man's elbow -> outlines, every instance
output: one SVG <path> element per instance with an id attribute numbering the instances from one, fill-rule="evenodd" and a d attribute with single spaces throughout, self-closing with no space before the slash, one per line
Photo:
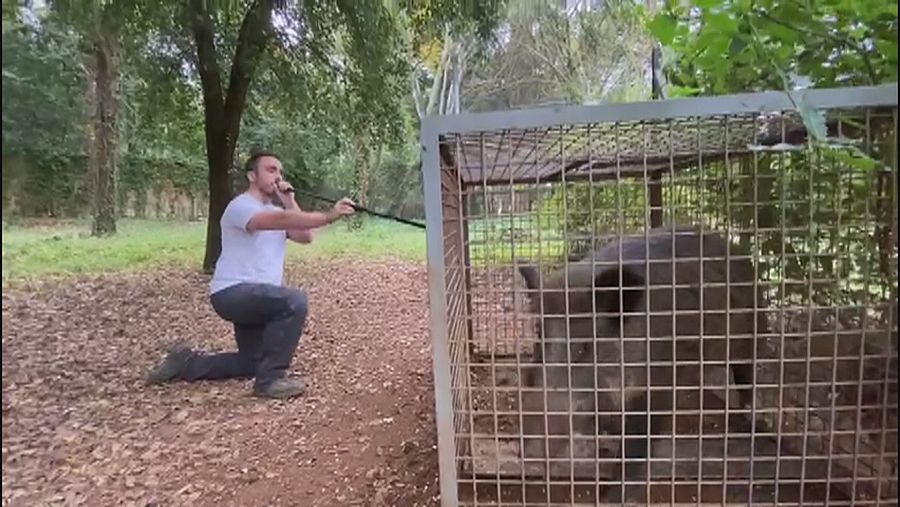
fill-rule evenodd
<path id="1" fill-rule="evenodd" d="M 312 242 L 312 230 L 292 230 L 289 234 L 290 239 L 298 243 L 307 244 Z"/>

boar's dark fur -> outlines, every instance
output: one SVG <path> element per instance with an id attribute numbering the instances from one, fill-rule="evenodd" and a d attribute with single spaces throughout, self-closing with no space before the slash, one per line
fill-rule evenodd
<path id="1" fill-rule="evenodd" d="M 542 316 L 537 323 L 538 342 L 535 346 L 533 361 L 537 366 L 522 375 L 524 387 L 546 387 L 546 406 L 543 392 L 523 392 L 524 411 L 561 411 L 561 415 L 524 414 L 523 429 L 527 439 L 522 453 L 524 458 L 569 458 L 569 438 L 547 440 L 544 435 L 595 435 L 599 432 L 621 435 L 621 410 L 646 411 L 648 400 L 653 411 L 672 409 L 672 390 L 649 391 L 646 386 L 672 386 L 673 372 L 672 365 L 646 367 L 648 356 L 651 361 L 693 361 L 692 365 L 676 367 L 700 370 L 701 326 L 703 360 L 725 360 L 727 329 L 729 361 L 745 361 L 730 365 L 735 383 L 747 387 L 739 392 L 739 403 L 749 407 L 752 395 L 754 344 L 765 331 L 765 313 L 752 311 L 762 300 L 756 289 L 754 269 L 748 257 L 732 250 L 727 261 L 728 242 L 717 234 L 682 228 L 668 228 L 611 241 L 580 260 L 545 276 L 531 265 L 519 268 L 530 294 L 531 312 Z M 625 434 L 647 435 L 647 414 L 625 418 Z M 644 457 L 650 444 L 645 437 L 625 443 L 624 450 L 627 457 Z M 652 416 L 649 421 L 651 436 L 672 429 L 671 416 Z M 641 473 L 642 467 L 632 470 L 625 468 L 626 477 Z M 618 445 L 607 452 L 620 456 Z M 624 377 L 620 362 L 624 360 Z"/>

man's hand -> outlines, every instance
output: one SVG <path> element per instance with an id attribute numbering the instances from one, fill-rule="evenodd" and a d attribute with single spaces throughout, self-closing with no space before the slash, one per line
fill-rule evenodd
<path id="1" fill-rule="evenodd" d="M 274 189 L 277 196 L 285 209 L 300 209 L 294 198 L 294 190 L 291 184 L 284 180 L 280 180 L 275 183 Z"/>
<path id="2" fill-rule="evenodd" d="M 292 185 L 288 182 L 284 180 L 279 180 L 276 184 L 276 191 L 281 194 L 289 194 L 294 192 Z"/>
<path id="3" fill-rule="evenodd" d="M 337 202 L 329 213 L 334 221 L 342 217 L 351 215 L 355 213 L 355 205 L 351 199 L 347 198 L 343 198 Z"/>

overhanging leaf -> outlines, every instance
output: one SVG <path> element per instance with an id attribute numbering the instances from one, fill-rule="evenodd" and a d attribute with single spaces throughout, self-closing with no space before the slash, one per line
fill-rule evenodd
<path id="1" fill-rule="evenodd" d="M 824 112 L 816 109 L 812 107 L 804 94 L 799 98 L 798 107 L 798 111 L 807 130 L 811 133 L 813 138 L 821 141 L 827 137 L 827 129 Z"/>
<path id="2" fill-rule="evenodd" d="M 817 110 L 806 109 L 808 111 L 800 113 L 803 118 L 804 124 L 808 130 L 808 131 L 812 133 L 815 139 L 821 140 L 827 137 L 827 127 L 825 121 L 824 112 Z"/>
<path id="3" fill-rule="evenodd" d="M 733 57 L 738 54 L 746 48 L 748 44 L 742 37 L 738 36 L 733 38 L 729 47 L 729 55 Z"/>
<path id="4" fill-rule="evenodd" d="M 704 16 L 706 22 L 717 31 L 723 34 L 733 34 L 737 33 L 738 25 L 737 21 L 726 13 L 710 13 Z"/>
<path id="5" fill-rule="evenodd" d="M 677 26 L 676 20 L 670 15 L 666 13 L 658 13 L 653 19 L 648 22 L 647 27 L 650 31 L 659 41 L 661 43 L 665 45 L 671 44 L 676 34 Z"/>
<path id="6" fill-rule="evenodd" d="M 845 162 L 848 166 L 865 171 L 872 171 L 879 167 L 880 163 L 864 153 L 856 147 L 852 146 L 829 144 L 824 144 L 823 147 L 832 153 L 838 161 Z"/>
<path id="7" fill-rule="evenodd" d="M 704 9 L 710 9 L 720 4 L 720 2 L 716 0 L 694 0 L 693 4 L 697 7 Z"/>
<path id="8" fill-rule="evenodd" d="M 675 86 L 673 85 L 668 87 L 668 95 L 671 97 L 683 97 L 694 96 L 698 94 L 700 90 L 698 88 L 685 86 Z"/>

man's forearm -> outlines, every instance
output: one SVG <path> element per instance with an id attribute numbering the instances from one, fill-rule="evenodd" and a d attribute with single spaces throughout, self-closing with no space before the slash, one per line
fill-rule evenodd
<path id="1" fill-rule="evenodd" d="M 295 228 L 287 230 L 287 234 L 289 238 L 296 242 L 303 243 L 308 243 L 312 241 L 311 232 L 313 228 Z M 289 199 L 285 199 L 284 206 L 286 210 L 295 211 L 302 211 L 291 193 Z"/>
<path id="2" fill-rule="evenodd" d="M 255 214 L 247 223 L 246 228 L 251 232 L 258 230 L 278 230 L 289 231 L 295 229 L 315 229 L 333 223 L 345 215 L 352 214 L 354 210 L 352 202 L 348 199 L 343 199 L 327 212 L 307 212 L 300 209 L 293 197 L 279 195 L 283 206 L 282 210 L 262 211 Z"/>
<path id="3" fill-rule="evenodd" d="M 298 209 L 287 210 L 288 219 L 285 230 L 294 230 L 296 229 L 303 230 L 313 229 L 327 225 L 337 220 L 340 216 L 332 211 L 327 212 L 305 211 Z"/>

